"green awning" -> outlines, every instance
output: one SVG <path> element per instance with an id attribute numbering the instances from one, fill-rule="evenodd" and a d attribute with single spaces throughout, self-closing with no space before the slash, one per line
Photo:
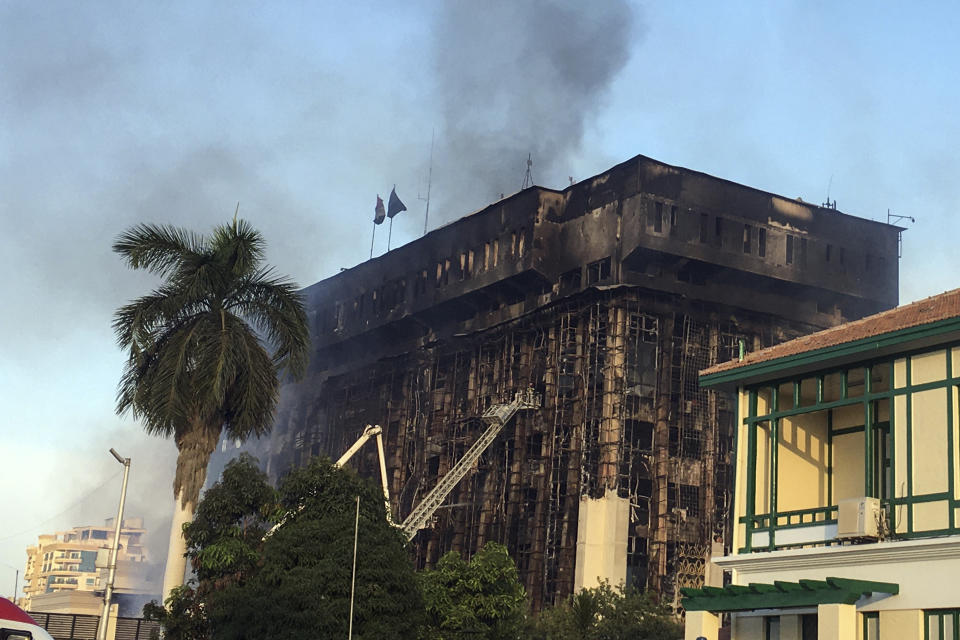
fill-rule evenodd
<path id="1" fill-rule="evenodd" d="M 719 612 L 816 606 L 820 604 L 853 604 L 863 596 L 873 593 L 878 593 L 894 595 L 899 593 L 899 584 L 829 577 L 824 580 L 801 580 L 797 582 L 776 581 L 772 584 L 729 585 L 725 587 L 682 588 L 683 599 L 682 604 L 685 610 Z"/>

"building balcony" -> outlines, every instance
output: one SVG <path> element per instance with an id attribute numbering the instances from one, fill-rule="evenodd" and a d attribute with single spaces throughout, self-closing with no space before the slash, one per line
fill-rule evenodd
<path id="1" fill-rule="evenodd" d="M 960 532 L 960 347 L 913 355 L 908 358 L 880 360 L 748 388 L 740 395 L 742 424 L 739 431 L 740 447 L 736 521 L 736 551 L 743 554 L 793 548 L 947 536 Z M 842 531 L 841 504 L 872 504 L 863 535 Z"/>

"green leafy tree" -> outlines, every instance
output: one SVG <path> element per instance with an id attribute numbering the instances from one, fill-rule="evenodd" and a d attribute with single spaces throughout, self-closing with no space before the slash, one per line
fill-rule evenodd
<path id="1" fill-rule="evenodd" d="M 248 579 L 211 593 L 207 608 L 214 639 L 270 638 L 274 640 L 346 637 L 348 629 L 356 509 L 359 496 L 359 520 L 353 630 L 355 639 L 415 638 L 422 621 L 423 606 L 402 533 L 388 522 L 380 488 L 346 470 L 335 468 L 327 459 L 315 458 L 310 465 L 286 476 L 279 489 L 283 524 L 264 540 L 261 560 Z"/>
<path id="2" fill-rule="evenodd" d="M 184 527 L 188 555 L 197 579 L 174 589 L 163 606 L 155 601 L 144 606 L 144 617 L 161 622 L 167 640 L 207 640 L 212 635 L 208 613 L 211 594 L 226 587 L 243 583 L 260 565 L 264 536 L 271 522 L 277 519 L 278 497 L 254 458 L 244 453 L 227 464 L 220 479 L 205 492 L 197 507 L 193 522 Z"/>
<path id="3" fill-rule="evenodd" d="M 179 452 L 173 488 L 176 502 L 164 582 L 164 595 L 183 581 L 186 545 L 181 526 L 190 521 L 205 477 L 207 464 L 222 432 L 241 440 L 266 433 L 271 427 L 278 397 L 279 377 L 285 369 L 297 376 L 304 371 L 308 357 L 309 337 L 306 315 L 296 285 L 263 266 L 264 240 L 247 222 L 235 218 L 232 224 L 216 227 L 209 238 L 175 227 L 146 224 L 136 226 L 120 236 L 112 247 L 132 269 L 144 269 L 164 278 L 158 289 L 118 309 L 113 324 L 119 344 L 129 355 L 118 389 L 117 411 L 141 419 L 147 433 L 173 438 Z"/>
<path id="4" fill-rule="evenodd" d="M 526 595 L 514 563 L 503 545 L 489 542 L 467 563 L 457 553 L 451 552 L 441 558 L 435 569 L 421 572 L 418 577 L 426 606 L 428 620 L 422 637 L 441 640 L 477 639 L 506 640 L 524 637 Z"/>
<path id="5" fill-rule="evenodd" d="M 652 595 L 643 593 L 633 588 L 612 587 L 606 582 L 597 587 L 582 590 L 560 605 L 544 610 L 538 617 L 529 635 L 534 639 L 554 640 L 677 640 L 683 637 L 683 627 L 667 606 L 658 604 Z"/>
<path id="6" fill-rule="evenodd" d="M 163 640 L 208 640 L 210 636 L 209 625 L 202 601 L 193 585 L 182 585 L 174 588 L 166 601 L 166 606 L 161 605 L 155 601 L 147 603 L 143 609 L 143 618 L 159 622 L 163 630 Z M 160 635 L 155 633 L 152 637 L 156 640 Z"/>
<path id="7" fill-rule="evenodd" d="M 206 491 L 198 505 L 193 521 L 184 527 L 188 556 L 195 573 L 199 592 L 204 593 L 244 581 L 257 567 L 261 557 L 265 534 L 278 518 L 278 496 L 254 458 L 246 453 L 227 464 L 219 481 Z"/>

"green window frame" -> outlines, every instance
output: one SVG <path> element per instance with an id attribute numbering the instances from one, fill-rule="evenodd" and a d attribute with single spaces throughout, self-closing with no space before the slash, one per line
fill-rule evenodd
<path id="1" fill-rule="evenodd" d="M 924 610 L 924 640 L 960 640 L 960 609 L 937 609 L 937 610 Z"/>
<path id="2" fill-rule="evenodd" d="M 764 640 L 780 640 L 781 623 L 780 616 L 764 616 Z"/>
<path id="3" fill-rule="evenodd" d="M 872 612 L 864 612 L 861 614 L 862 618 L 862 640 L 880 640 L 879 619 L 879 611 L 874 611 Z"/>

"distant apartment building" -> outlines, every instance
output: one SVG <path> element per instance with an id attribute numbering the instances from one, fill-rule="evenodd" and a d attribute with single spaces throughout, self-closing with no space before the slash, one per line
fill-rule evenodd
<path id="1" fill-rule="evenodd" d="M 106 568 L 115 530 L 114 519 L 110 518 L 101 526 L 83 526 L 52 534 L 39 535 L 37 544 L 28 547 L 23 591 L 25 595 L 19 604 L 28 611 L 83 613 L 98 613 L 100 599 L 106 583 Z M 123 521 L 119 543 L 115 589 L 119 600 L 132 597 L 137 600 L 152 592 L 149 576 L 151 567 L 143 542 L 146 531 L 142 518 L 130 518 Z"/>

